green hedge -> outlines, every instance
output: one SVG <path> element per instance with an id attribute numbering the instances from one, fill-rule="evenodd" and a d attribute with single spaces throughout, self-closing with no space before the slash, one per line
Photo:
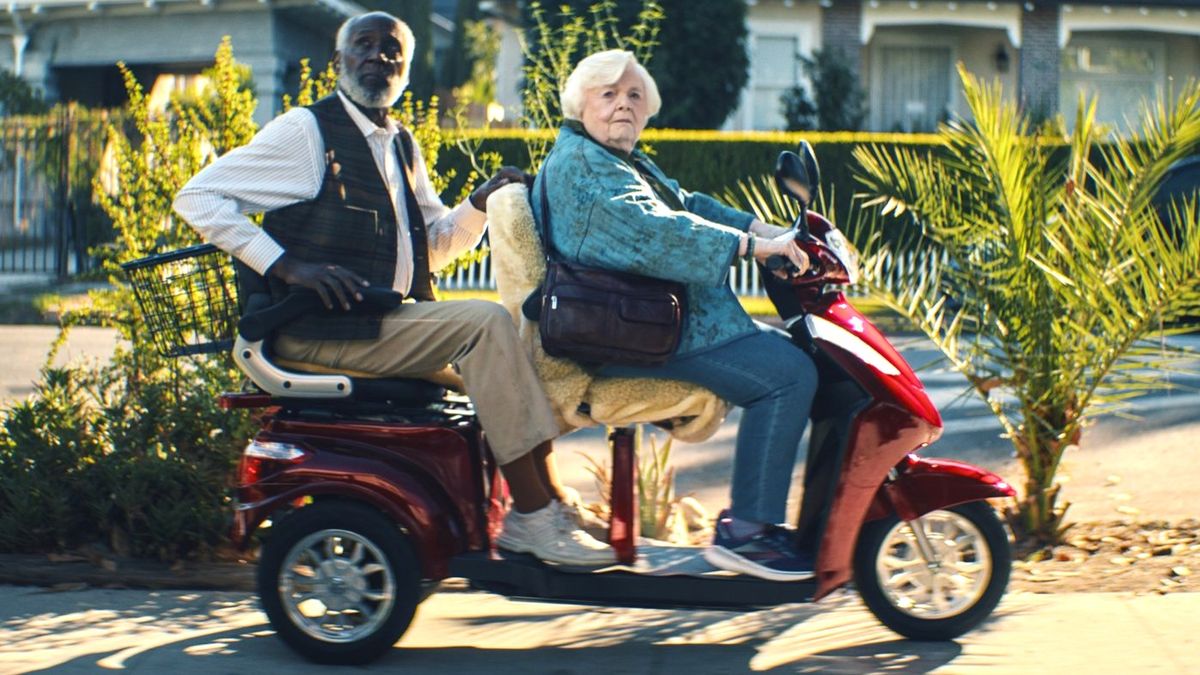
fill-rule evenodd
<path id="1" fill-rule="evenodd" d="M 866 133 L 724 132 L 648 129 L 641 138 L 659 166 L 686 189 L 719 197 L 745 179 L 771 173 L 778 155 L 782 150 L 794 150 L 801 140 L 808 140 L 813 146 L 821 167 L 823 189 L 836 198 L 835 213 L 844 220 L 857 186 L 854 182 L 852 152 L 856 146 L 866 144 L 902 144 L 918 148 L 931 148 L 938 139 L 934 135 Z M 524 139 L 529 135 L 551 135 L 543 131 L 497 130 L 482 134 L 482 152 L 498 152 L 507 164 L 529 169 Z M 444 170 L 455 168 L 462 177 L 469 171 L 469 165 L 463 153 L 445 151 L 439 158 L 438 168 Z"/>

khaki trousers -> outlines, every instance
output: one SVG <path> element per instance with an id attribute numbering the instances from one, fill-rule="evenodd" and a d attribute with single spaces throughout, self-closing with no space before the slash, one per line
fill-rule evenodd
<path id="1" fill-rule="evenodd" d="M 415 377 L 443 369 L 449 363 L 460 372 L 495 457 L 502 465 L 514 461 L 542 442 L 557 437 L 560 432 L 552 409 L 531 362 L 520 341 L 509 313 L 500 305 L 485 300 L 406 303 L 383 317 L 380 335 L 376 340 L 303 340 L 281 336 L 275 340 L 274 351 L 283 358 L 331 367 L 368 372 L 387 377 Z"/>

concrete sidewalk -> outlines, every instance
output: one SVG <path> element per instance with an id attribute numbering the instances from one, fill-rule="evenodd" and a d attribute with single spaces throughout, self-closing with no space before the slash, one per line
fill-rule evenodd
<path id="1" fill-rule="evenodd" d="M 371 668 L 421 674 L 464 673 L 732 673 L 757 672 L 804 673 L 1200 673 L 1199 594 L 1143 595 L 1109 594 L 1009 595 L 987 624 L 953 642 L 921 643 L 905 640 L 879 625 L 853 594 L 841 594 L 815 605 L 791 605 L 752 613 L 604 608 L 511 601 L 491 594 L 450 590 L 431 596 L 394 650 Z M 50 591 L 0 586 L 0 672 L 90 673 L 116 669 L 141 673 L 336 672 L 301 660 L 274 637 L 252 597 L 245 594 L 111 590 Z"/>

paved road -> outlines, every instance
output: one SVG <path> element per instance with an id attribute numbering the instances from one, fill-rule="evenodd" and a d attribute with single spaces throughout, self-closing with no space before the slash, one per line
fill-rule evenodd
<path id="1" fill-rule="evenodd" d="M 919 643 L 903 640 L 878 624 L 853 595 L 843 594 L 816 605 L 792 605 L 753 613 L 599 608 L 512 601 L 482 592 L 443 592 L 430 597 L 397 647 L 369 669 L 420 674 L 499 673 L 571 675 L 577 673 L 989 673 L 1200 673 L 1200 638 L 1195 629 L 1200 610 L 1200 593 L 1133 596 L 1119 594 L 1012 595 L 1005 599 L 990 622 L 954 642 Z M 0 672 L 90 673 L 117 670 L 134 673 L 327 673 L 340 671 L 304 663 L 278 641 L 247 594 L 105 590 L 46 592 L 31 588 L 0 587 Z"/>

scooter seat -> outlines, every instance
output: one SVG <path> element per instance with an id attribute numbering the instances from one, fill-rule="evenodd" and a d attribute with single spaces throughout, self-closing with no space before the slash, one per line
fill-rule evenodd
<path id="1" fill-rule="evenodd" d="M 363 402 L 388 402 L 400 405 L 421 405 L 441 400 L 446 396 L 447 390 L 465 391 L 461 377 L 451 367 L 416 378 L 396 378 L 380 377 L 372 373 L 341 369 L 334 369 L 321 365 L 275 357 L 271 360 L 277 365 L 292 371 L 317 374 L 338 375 L 349 377 L 352 385 L 352 400 Z"/>
<path id="2" fill-rule="evenodd" d="M 421 406 L 444 399 L 447 392 L 446 388 L 427 380 L 407 378 L 352 378 L 353 390 L 352 399 L 361 402 L 387 402 L 393 405 L 406 406 Z"/>

